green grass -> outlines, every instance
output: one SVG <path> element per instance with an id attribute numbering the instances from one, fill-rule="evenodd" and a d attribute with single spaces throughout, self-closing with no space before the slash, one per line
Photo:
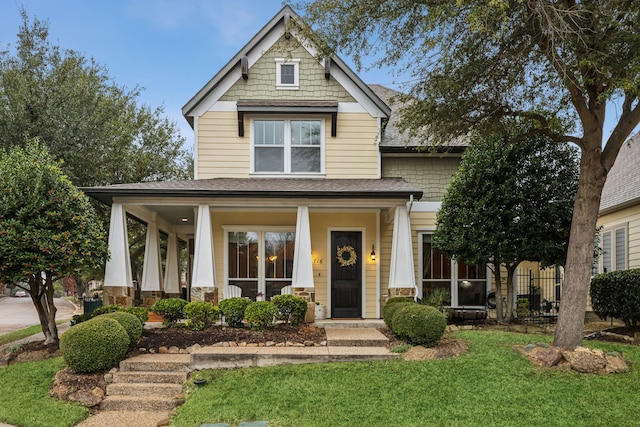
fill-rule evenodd
<path id="1" fill-rule="evenodd" d="M 75 425 L 87 415 L 87 409 L 79 405 L 61 402 L 49 397 L 48 391 L 56 372 L 65 365 L 61 357 L 34 362 L 19 363 L 0 368 L 0 421 L 22 427 L 66 427 Z"/>
<path id="2" fill-rule="evenodd" d="M 42 332 L 40 324 L 31 326 L 6 334 L 0 335 L 0 345 L 2 345 Z M 69 319 L 59 319 L 55 321 L 58 324 L 65 323 L 69 322 Z"/>
<path id="3" fill-rule="evenodd" d="M 205 387 L 189 390 L 186 403 L 178 409 L 172 425 L 193 427 L 204 423 L 227 422 L 235 426 L 239 421 L 268 420 L 270 427 L 409 426 L 505 426 L 528 425 L 563 426 L 637 426 L 640 409 L 640 372 L 636 365 L 640 360 L 640 349 L 632 346 L 600 343 L 589 344 L 608 350 L 621 351 L 626 359 L 632 361 L 630 374 L 600 376 L 535 368 L 511 346 L 550 340 L 549 336 L 480 331 L 464 331 L 455 335 L 470 342 L 470 352 L 457 358 L 437 361 L 407 362 L 400 360 L 381 362 L 320 364 L 232 370 L 201 371 L 197 375 L 210 379 Z"/>

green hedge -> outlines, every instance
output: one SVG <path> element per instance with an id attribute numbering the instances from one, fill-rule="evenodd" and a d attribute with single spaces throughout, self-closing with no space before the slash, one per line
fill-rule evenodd
<path id="1" fill-rule="evenodd" d="M 243 297 L 236 297 L 223 300 L 220 302 L 219 307 L 222 313 L 225 317 L 225 320 L 228 326 L 233 327 L 240 327 L 245 316 L 245 311 L 248 305 L 252 302 L 250 299 Z"/>
<path id="2" fill-rule="evenodd" d="M 107 370 L 117 365 L 120 360 L 124 357 L 129 347 L 130 340 L 126 330 L 119 322 L 114 319 L 103 316 L 100 316 L 72 327 L 61 336 L 59 345 L 61 353 L 66 364 L 75 372 L 91 372 Z"/>
<path id="3" fill-rule="evenodd" d="M 279 310 L 275 304 L 269 301 L 261 301 L 257 302 L 251 302 L 246 308 L 245 313 L 245 317 L 251 329 L 258 331 L 262 331 L 273 326 L 275 317 L 279 314 Z"/>
<path id="4" fill-rule="evenodd" d="M 294 295 L 287 294 L 283 295 L 272 296 L 271 301 L 276 307 L 279 312 L 279 317 L 287 323 L 296 324 L 303 321 L 308 307 L 306 300 L 304 298 Z"/>
<path id="5" fill-rule="evenodd" d="M 192 330 L 203 330 L 211 325 L 220 318 L 220 310 L 218 306 L 216 306 L 210 302 L 202 301 L 192 301 L 184 306 L 183 312 L 187 327 Z"/>
<path id="6" fill-rule="evenodd" d="M 396 311 L 400 308 L 407 304 L 417 304 L 413 301 L 402 300 L 404 301 L 397 301 L 391 304 L 387 303 L 383 308 L 382 313 L 383 311 L 383 319 L 388 328 L 393 331 L 393 317 Z"/>
<path id="7" fill-rule="evenodd" d="M 600 274 L 592 278 L 590 288 L 591 303 L 594 311 L 600 318 L 605 319 L 610 317 L 622 320 L 627 327 L 636 327 L 640 318 L 640 269 L 631 269 L 611 272 Z"/>
<path id="8" fill-rule="evenodd" d="M 119 322 L 125 329 L 128 335 L 129 339 L 129 349 L 133 349 L 139 341 L 143 331 L 143 327 L 138 317 L 130 313 L 123 311 L 118 311 L 100 315 L 103 317 L 111 318 Z"/>
<path id="9" fill-rule="evenodd" d="M 396 310 L 392 320 L 393 332 L 397 335 L 413 344 L 429 347 L 434 347 L 443 335 L 446 327 L 446 320 L 444 315 L 437 309 L 433 307 L 417 304 L 403 304 L 400 308 Z"/>
<path id="10" fill-rule="evenodd" d="M 167 326 L 172 326 L 179 320 L 184 318 L 183 308 L 188 304 L 186 300 L 178 298 L 168 298 L 156 301 L 151 308 L 151 311 L 163 317 L 164 321 L 163 323 Z"/>

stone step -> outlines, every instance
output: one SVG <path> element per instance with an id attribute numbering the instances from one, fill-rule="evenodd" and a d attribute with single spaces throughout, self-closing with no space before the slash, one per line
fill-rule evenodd
<path id="1" fill-rule="evenodd" d="M 119 371 L 113 374 L 113 383 L 158 383 L 181 384 L 185 382 L 188 375 L 187 371 L 176 372 L 160 371 L 159 372 L 153 371 Z"/>
<path id="2" fill-rule="evenodd" d="M 180 401 L 174 398 L 150 396 L 108 396 L 100 403 L 100 410 L 111 411 L 162 411 L 171 410 L 175 408 Z"/>
<path id="3" fill-rule="evenodd" d="M 150 383 L 112 383 L 107 385 L 106 390 L 106 394 L 109 396 L 150 396 L 174 398 L 175 397 L 182 392 L 182 386 L 178 384 Z"/>
<path id="4" fill-rule="evenodd" d="M 386 336 L 376 329 L 368 328 L 326 328 L 325 330 L 327 338 L 327 345 L 335 347 L 386 347 L 390 342 Z"/>
<path id="5" fill-rule="evenodd" d="M 166 371 L 170 372 L 183 371 L 189 371 L 188 367 L 190 360 L 189 354 L 144 354 L 120 361 L 120 371 Z"/>
<path id="6" fill-rule="evenodd" d="M 328 319 L 326 320 L 318 320 L 313 323 L 315 327 L 328 329 L 331 328 L 372 328 L 374 329 L 382 327 L 387 327 L 382 319 Z"/>

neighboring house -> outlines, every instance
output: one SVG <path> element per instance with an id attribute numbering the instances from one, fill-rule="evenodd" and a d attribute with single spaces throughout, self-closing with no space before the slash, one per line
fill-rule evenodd
<path id="1" fill-rule="evenodd" d="M 126 216 L 132 216 L 148 225 L 140 297 L 147 306 L 159 297 L 187 295 L 191 299 L 217 300 L 237 295 L 253 298 L 291 292 L 325 305 L 330 318 L 381 318 L 381 307 L 388 296 L 421 294 L 440 287 L 452 293 L 452 305 L 484 308 L 490 281 L 487 267 L 454 263 L 432 247 L 432 234 L 442 195 L 458 166 L 464 145 L 456 144 L 427 154 L 414 149 L 418 144 L 397 131 L 398 107 L 393 98 L 395 92 L 378 85 L 368 86 L 338 57 L 319 59 L 310 41 L 300 39 L 295 24 L 301 18 L 286 5 L 183 108 L 183 114 L 194 130 L 195 180 L 125 184 L 83 189 L 89 196 L 112 206 L 109 244 L 111 255 L 105 271 L 104 302 L 131 305 L 135 296 L 128 249 Z M 181 241 L 189 247 L 189 271 L 180 271 L 177 253 Z M 182 294 L 180 276 L 186 272 L 187 287 Z M 166 247 L 161 248 L 160 232 L 166 237 Z"/>
<path id="2" fill-rule="evenodd" d="M 601 229 L 600 234 L 600 246 L 602 253 L 594 267 L 594 273 L 598 273 L 635 268 L 640 268 L 640 133 L 622 146 L 614 164 L 608 175 L 602 194 L 599 214 L 598 225 Z"/>

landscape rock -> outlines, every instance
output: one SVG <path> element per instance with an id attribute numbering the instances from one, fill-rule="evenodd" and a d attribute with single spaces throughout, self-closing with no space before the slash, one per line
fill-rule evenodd
<path id="1" fill-rule="evenodd" d="M 178 354 L 180 353 L 180 349 L 176 346 L 170 346 L 168 350 L 168 354 Z"/>
<path id="2" fill-rule="evenodd" d="M 557 365 L 564 358 L 560 350 L 554 347 L 540 347 L 536 346 L 533 348 L 528 350 L 525 348 L 528 357 L 535 365 L 543 367 L 551 367 Z"/>
<path id="3" fill-rule="evenodd" d="M 200 344 L 196 343 L 186 348 L 187 353 L 192 353 L 195 351 L 200 349 L 201 348 Z"/>
<path id="4" fill-rule="evenodd" d="M 583 373 L 597 373 L 605 370 L 606 365 L 606 361 L 603 355 L 597 353 L 583 347 L 579 347 L 572 351 L 568 350 L 562 351 L 562 356 L 569 362 L 571 369 Z"/>

